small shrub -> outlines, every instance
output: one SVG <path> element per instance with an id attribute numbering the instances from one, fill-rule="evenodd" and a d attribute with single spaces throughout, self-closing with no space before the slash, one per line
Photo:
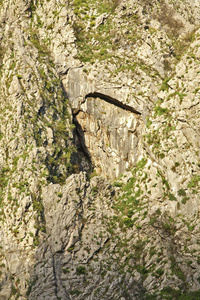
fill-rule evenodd
<path id="1" fill-rule="evenodd" d="M 11 296 L 14 295 L 16 295 L 17 291 L 17 290 L 12 284 L 11 291 Z"/>
<path id="2" fill-rule="evenodd" d="M 192 181 L 188 184 L 188 188 L 192 188 L 197 186 L 200 180 L 200 176 L 198 175 L 194 175 L 191 180 Z"/>
<path id="3" fill-rule="evenodd" d="M 67 249 L 68 252 L 72 252 L 74 250 L 74 246 L 71 247 Z M 67 228 L 66 227 L 66 229 L 67 229 Z"/>
<path id="4" fill-rule="evenodd" d="M 127 217 L 123 219 L 123 223 L 126 227 L 130 228 L 133 227 L 134 221 L 128 217 Z"/>
<path id="5" fill-rule="evenodd" d="M 96 186 L 92 188 L 92 195 L 96 195 L 98 191 L 98 187 Z"/>
<path id="6" fill-rule="evenodd" d="M 189 199 L 189 197 L 184 197 L 181 202 L 182 204 L 186 204 L 186 203 Z"/>
<path id="7" fill-rule="evenodd" d="M 115 187 L 122 187 L 123 185 L 123 183 L 119 182 L 114 182 L 113 185 Z"/>
<path id="8" fill-rule="evenodd" d="M 149 117 L 147 117 L 146 122 L 146 126 L 149 130 L 150 125 L 151 127 L 152 122 Z"/>
<path id="9" fill-rule="evenodd" d="M 144 266 L 138 265 L 137 264 L 136 269 L 140 274 L 147 274 L 148 272 L 147 268 Z"/>
<path id="10" fill-rule="evenodd" d="M 85 275 L 86 273 L 86 268 L 83 266 L 78 266 L 76 269 L 76 274 L 79 275 Z"/>
<path id="11" fill-rule="evenodd" d="M 146 158 L 142 158 L 137 164 L 136 166 L 136 170 L 143 169 L 147 162 L 147 159 Z"/>
<path id="12" fill-rule="evenodd" d="M 181 196 L 185 197 L 186 195 L 186 193 L 184 189 L 179 189 L 178 191 L 178 195 Z"/>
<path id="13" fill-rule="evenodd" d="M 65 274 L 69 273 L 70 271 L 70 270 L 66 268 L 62 268 L 62 272 Z"/>
<path id="14" fill-rule="evenodd" d="M 163 81 L 163 82 L 160 89 L 162 90 L 160 91 L 166 91 L 167 90 L 168 92 L 169 87 L 168 83 L 170 79 L 171 78 L 165 78 Z"/>
<path id="15" fill-rule="evenodd" d="M 70 294 L 73 295 L 77 295 L 77 296 L 81 294 L 82 292 L 76 289 L 77 290 L 74 290 L 70 291 Z"/>
<path id="16" fill-rule="evenodd" d="M 169 200 L 174 201 L 178 200 L 177 199 L 173 194 L 169 193 Z"/>
<path id="17" fill-rule="evenodd" d="M 160 116 L 167 112 L 169 110 L 167 108 L 163 108 L 158 105 L 158 106 L 155 107 L 155 114 L 156 116 Z"/>
<path id="18" fill-rule="evenodd" d="M 156 270 L 155 275 L 157 278 L 158 278 L 164 274 L 164 270 L 160 268 Z"/>

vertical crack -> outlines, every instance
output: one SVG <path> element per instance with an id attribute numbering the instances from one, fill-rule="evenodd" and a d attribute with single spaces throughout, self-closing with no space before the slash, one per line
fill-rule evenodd
<path id="1" fill-rule="evenodd" d="M 58 299 L 58 288 L 57 277 L 55 265 L 55 256 L 54 254 L 52 258 L 54 260 L 52 262 L 53 272 L 55 283 L 55 295 Z"/>

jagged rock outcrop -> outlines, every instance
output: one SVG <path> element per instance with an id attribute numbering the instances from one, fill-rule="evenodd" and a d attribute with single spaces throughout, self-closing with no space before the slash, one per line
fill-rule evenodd
<path id="1" fill-rule="evenodd" d="M 119 107 L 100 98 L 95 98 L 89 97 L 80 107 L 79 111 L 75 117 L 75 122 L 78 134 L 78 141 L 82 146 L 87 155 L 91 157 L 95 166 L 96 172 L 105 177 L 114 178 L 119 177 L 127 169 L 134 165 L 142 151 L 140 136 L 142 129 L 141 118 L 136 114 L 124 107 Z"/>
<path id="2" fill-rule="evenodd" d="M 143 0 L 113 1 L 18 0 L 14 1 L 0 1 L 0 60 L 1 64 L 0 93 L 0 246 L 1 263 L 0 284 L 0 299 L 126 299 L 198 299 L 200 287 L 199 193 L 200 189 L 199 124 L 199 33 L 200 1 L 147 1 Z"/>

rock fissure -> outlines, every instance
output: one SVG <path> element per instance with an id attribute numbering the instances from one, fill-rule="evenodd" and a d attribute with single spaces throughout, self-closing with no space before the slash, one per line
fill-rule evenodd
<path id="1" fill-rule="evenodd" d="M 85 97 L 85 99 L 90 98 L 88 97 L 94 98 L 98 98 L 102 99 L 102 100 L 107 102 L 127 111 L 129 111 L 137 115 L 141 115 L 142 113 L 136 110 L 132 107 L 126 104 L 125 104 L 118 100 L 108 95 L 96 92 L 92 93 L 88 93 Z"/>
<path id="2" fill-rule="evenodd" d="M 55 254 L 53 254 L 52 259 L 52 263 L 53 273 L 55 284 L 55 295 L 58 299 L 58 295 L 59 289 L 58 291 L 59 286 L 58 288 L 57 275 L 55 263 Z"/>

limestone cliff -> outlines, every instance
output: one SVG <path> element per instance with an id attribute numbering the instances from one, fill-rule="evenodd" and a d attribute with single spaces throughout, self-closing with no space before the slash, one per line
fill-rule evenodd
<path id="1" fill-rule="evenodd" d="M 200 198 L 200 122 L 199 118 L 200 104 L 200 0 L 153 1 L 139 0 L 72 0 L 5 0 L 0 2 L 0 119 L 0 254 L 1 258 L 0 289 L 0 299 L 64 299 L 146 300 L 151 299 L 200 299 L 200 229 L 199 220 Z"/>

